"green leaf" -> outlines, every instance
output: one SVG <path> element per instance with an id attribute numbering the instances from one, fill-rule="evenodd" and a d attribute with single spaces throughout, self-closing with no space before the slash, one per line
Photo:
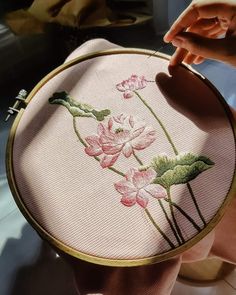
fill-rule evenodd
<path id="1" fill-rule="evenodd" d="M 191 153 L 184 154 L 180 154 L 172 158 L 171 158 L 166 155 L 160 155 L 154 158 L 150 166 L 157 172 L 156 177 L 153 183 L 161 185 L 167 189 L 173 185 L 182 184 L 186 183 L 194 179 L 201 173 L 206 170 L 210 169 L 215 164 L 210 159 L 204 156 L 198 156 Z"/>
<path id="2" fill-rule="evenodd" d="M 60 104 L 66 107 L 72 115 L 74 117 L 90 117 L 95 119 L 98 121 L 102 121 L 104 120 L 106 116 L 110 115 L 111 111 L 107 109 L 99 111 L 95 109 L 91 106 L 87 104 L 75 101 L 72 98 L 67 92 L 63 91 L 63 92 L 55 92 L 51 98 L 49 98 L 49 103 L 54 104 Z"/>

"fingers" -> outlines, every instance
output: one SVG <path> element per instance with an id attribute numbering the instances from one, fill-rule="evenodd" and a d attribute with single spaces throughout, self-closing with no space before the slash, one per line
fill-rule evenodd
<path id="1" fill-rule="evenodd" d="M 194 63 L 194 61 L 199 57 L 193 54 L 189 53 L 188 53 L 184 59 L 183 62 L 188 63 L 186 64 L 190 64 Z"/>
<path id="2" fill-rule="evenodd" d="M 190 26 L 196 22 L 199 17 L 199 13 L 198 13 L 197 9 L 196 9 L 190 5 L 178 18 L 173 24 L 170 29 L 165 35 L 163 39 L 164 39 L 165 42 L 171 42 L 176 35 L 181 32 L 185 30 Z"/>
<path id="3" fill-rule="evenodd" d="M 214 3 L 210 0 L 206 0 L 204 1 L 194 1 L 179 17 L 174 23 L 170 29 L 164 37 L 164 42 L 171 42 L 176 35 L 184 31 L 189 27 L 198 21 L 199 18 L 206 19 L 212 19 L 216 17 L 220 19 L 227 20 L 231 20 L 235 14 L 235 8 L 236 6 L 235 1 L 229 1 L 226 3 L 223 2 L 219 3 Z"/>
<path id="4" fill-rule="evenodd" d="M 202 56 L 200 57 L 215 59 L 223 61 L 228 62 L 232 61 L 232 64 L 236 63 L 236 39 L 214 39 L 202 37 L 193 33 L 185 32 L 180 34 L 172 41 L 173 45 L 179 47 L 176 52 L 172 57 L 171 61 L 171 65 L 175 65 L 181 62 L 186 57 L 188 52 L 197 56 Z"/>
<path id="5" fill-rule="evenodd" d="M 204 61 L 204 58 L 190 53 L 186 50 L 181 48 L 178 48 L 172 56 L 170 62 L 170 66 L 174 66 L 181 63 L 182 61 L 188 64 L 192 64 L 193 63 L 198 64 Z"/>
<path id="6" fill-rule="evenodd" d="M 188 50 L 187 50 L 183 48 L 177 48 L 175 52 L 172 56 L 170 60 L 170 65 L 173 66 L 174 66 L 181 63 L 184 60 L 188 53 Z"/>
<path id="7" fill-rule="evenodd" d="M 206 59 L 203 57 L 199 56 L 194 60 L 194 64 L 200 64 Z"/>
<path id="8" fill-rule="evenodd" d="M 193 31 L 197 30 L 199 29 L 203 31 L 212 29 L 214 27 L 219 23 L 216 18 L 207 19 L 203 19 L 202 18 L 198 19 L 195 23 L 190 26 Z"/>
<path id="9" fill-rule="evenodd" d="M 223 31 L 219 21 L 215 18 L 213 19 L 200 19 L 187 29 L 188 32 L 197 33 L 195 34 L 201 35 L 205 37 L 216 38 L 226 32 L 224 31 Z M 198 59 L 198 56 L 195 55 L 190 52 L 183 54 L 183 53 L 184 52 L 179 50 L 171 60 L 171 64 L 174 65 L 178 63 L 184 62 L 188 64 L 197 63 L 201 63 L 204 59 L 205 58 Z"/>

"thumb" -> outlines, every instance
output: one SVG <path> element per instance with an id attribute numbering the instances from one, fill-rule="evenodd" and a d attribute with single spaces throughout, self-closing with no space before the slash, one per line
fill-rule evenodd
<path id="1" fill-rule="evenodd" d="M 183 32 L 175 37 L 172 41 L 172 45 L 185 49 L 191 53 L 202 57 L 207 58 L 214 59 L 230 63 L 236 66 L 236 38 L 227 38 L 219 39 L 205 38 L 199 35 L 189 32 Z"/>

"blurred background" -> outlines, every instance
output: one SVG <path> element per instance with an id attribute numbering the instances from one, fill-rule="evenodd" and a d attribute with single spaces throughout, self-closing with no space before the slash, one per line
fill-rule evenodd
<path id="1" fill-rule="evenodd" d="M 48 73 L 56 67 L 63 63 L 67 56 L 76 48 L 88 40 L 96 38 L 103 38 L 125 47 L 144 48 L 171 54 L 175 51 L 171 45 L 165 44 L 162 40 L 164 33 L 183 10 L 191 1 L 185 0 L 61 0 L 0 0 L 0 7 L 0 295 L 35 295 L 40 294 L 71 295 L 78 294 L 75 289 L 70 270 L 52 249 L 47 246 L 38 236 L 20 213 L 14 202 L 9 189 L 6 177 L 5 164 L 6 141 L 13 118 L 4 123 L 8 107 L 13 105 L 15 97 L 22 88 L 30 92 L 35 85 Z M 236 93 L 235 89 L 236 69 L 212 60 L 195 67 L 212 82 L 230 105 L 236 107 Z M 189 286 L 177 282 L 172 295 L 184 294 L 198 295 L 202 294 L 227 295 L 236 294 L 236 276 L 234 272 L 228 279 L 212 286 L 198 287 Z"/>

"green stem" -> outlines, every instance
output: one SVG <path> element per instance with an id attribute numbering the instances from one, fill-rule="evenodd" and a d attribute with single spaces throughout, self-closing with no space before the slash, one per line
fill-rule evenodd
<path id="1" fill-rule="evenodd" d="M 168 243 L 173 250 L 175 247 L 175 246 L 167 236 L 161 229 L 154 220 L 151 215 L 148 209 L 145 209 L 145 211 L 148 217 L 154 226 L 162 236 Z"/>
<path id="2" fill-rule="evenodd" d="M 175 203 L 174 202 L 169 200 L 170 199 L 165 198 L 165 201 L 171 203 L 171 205 L 175 207 L 178 211 L 179 210 L 182 215 L 186 217 L 186 219 L 188 219 L 196 229 L 197 229 L 200 233 L 201 229 L 189 215 L 180 207 Z"/>
<path id="3" fill-rule="evenodd" d="M 183 244 L 184 242 L 185 244 L 185 240 L 182 235 L 181 231 L 179 227 L 176 219 L 175 216 L 173 208 L 172 203 L 170 192 L 170 191 L 169 187 L 167 190 L 166 188 L 168 198 L 170 202 L 169 201 L 169 205 L 173 221 L 174 221 L 175 227 L 180 238 Z"/>
<path id="4" fill-rule="evenodd" d="M 161 201 L 161 200 L 158 199 L 158 201 L 165 216 L 168 222 L 171 229 L 172 229 L 173 233 L 174 234 L 179 245 L 181 245 L 181 240 L 180 240 L 178 235 L 170 219 L 169 218 L 167 213 Z M 143 166 L 143 163 L 142 162 L 137 155 L 133 152 L 133 154 L 138 163 Z"/>
<path id="5" fill-rule="evenodd" d="M 161 127 L 167 138 L 172 147 L 175 154 L 176 155 L 178 155 L 178 152 L 169 134 L 161 120 L 159 119 L 153 110 L 147 103 L 140 95 L 138 92 L 134 91 L 134 92 L 137 96 L 142 102 L 149 110 L 157 121 Z"/>
<path id="6" fill-rule="evenodd" d="M 166 218 L 173 233 L 179 245 L 181 245 L 181 241 L 170 219 L 169 218 L 169 217 L 165 209 L 165 208 L 162 203 L 160 199 L 158 199 L 159 204 Z"/>
<path id="7" fill-rule="evenodd" d="M 134 92 L 137 96 L 142 102 L 149 110 L 157 121 L 161 127 L 167 138 L 172 147 L 173 151 L 174 151 L 175 155 L 178 155 L 179 154 L 177 149 L 174 144 L 171 138 L 164 125 L 161 121 L 157 116 L 153 110 L 141 96 L 138 92 L 134 91 Z M 190 195 L 198 213 L 198 214 L 204 225 L 205 226 L 206 226 L 206 222 L 202 214 L 198 205 L 192 189 L 189 183 L 187 183 L 187 187 L 189 191 Z"/>
<path id="8" fill-rule="evenodd" d="M 133 154 L 138 163 L 142 166 L 143 166 L 143 164 L 141 160 L 139 158 L 135 153 L 133 150 Z"/>
<path id="9" fill-rule="evenodd" d="M 81 136 L 78 129 L 77 128 L 76 123 L 76 119 L 77 118 L 73 117 L 73 127 L 76 134 L 80 142 L 81 142 L 84 147 L 88 147 L 88 146 Z"/>
<path id="10" fill-rule="evenodd" d="M 187 182 L 187 187 L 189 191 L 194 204 L 198 213 L 198 214 L 202 221 L 205 227 L 207 224 L 202 214 L 198 205 L 192 189 L 190 184 L 188 183 Z"/>
<path id="11" fill-rule="evenodd" d="M 79 140 L 82 144 L 84 147 L 88 147 L 87 143 L 84 141 L 80 134 L 78 129 L 77 128 L 76 123 L 76 119 L 77 118 L 73 117 L 73 127 L 76 134 Z M 124 177 L 125 175 L 125 174 L 112 167 L 108 167 L 108 169 Z M 96 156 L 94 156 L 94 159 L 98 161 L 99 163 L 100 161 L 100 159 Z"/>

